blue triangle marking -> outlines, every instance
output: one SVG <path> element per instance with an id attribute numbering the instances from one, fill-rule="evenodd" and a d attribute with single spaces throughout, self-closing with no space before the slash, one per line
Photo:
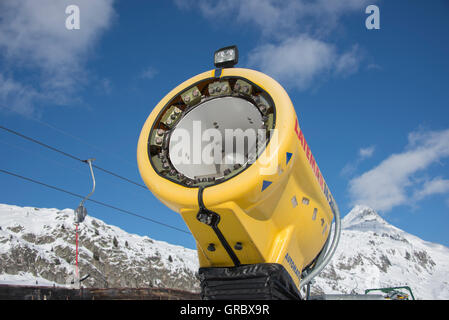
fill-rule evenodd
<path id="1" fill-rule="evenodd" d="M 263 182 L 262 189 L 261 191 L 263 192 L 266 188 L 272 184 L 272 183 L 273 182 L 264 180 Z"/>
<path id="2" fill-rule="evenodd" d="M 288 164 L 291 159 L 293 154 L 289 152 L 286 152 L 286 164 Z"/>
<path id="3" fill-rule="evenodd" d="M 220 78 L 222 73 L 222 68 L 216 68 L 215 71 L 214 75 L 216 79 L 217 78 Z"/>

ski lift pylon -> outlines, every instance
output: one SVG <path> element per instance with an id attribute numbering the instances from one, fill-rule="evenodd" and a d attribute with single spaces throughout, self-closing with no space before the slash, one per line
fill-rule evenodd
<path id="1" fill-rule="evenodd" d="M 79 205 L 76 209 L 74 213 L 75 213 L 76 245 L 76 255 L 75 262 L 76 260 L 75 275 L 76 279 L 79 285 L 80 279 L 79 280 L 78 259 L 78 227 L 80 223 L 82 223 L 87 215 L 87 210 L 84 206 L 84 202 L 94 193 L 96 184 L 94 175 L 92 167 L 92 162 L 96 159 L 92 158 L 85 160 L 84 162 L 88 163 L 93 183 L 93 187 L 91 192 L 84 198 L 82 200 Z"/>

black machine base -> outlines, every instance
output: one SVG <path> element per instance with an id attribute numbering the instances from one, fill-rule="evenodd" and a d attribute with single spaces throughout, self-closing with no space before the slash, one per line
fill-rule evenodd
<path id="1" fill-rule="evenodd" d="M 204 300 L 300 300 L 301 296 L 291 277 L 282 265 L 274 263 L 263 263 L 259 264 L 243 265 L 233 267 L 221 267 L 199 268 L 199 275 L 201 283 L 201 298 Z"/>

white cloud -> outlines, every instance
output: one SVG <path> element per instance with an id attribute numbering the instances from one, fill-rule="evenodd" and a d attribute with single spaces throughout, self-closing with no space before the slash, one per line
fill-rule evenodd
<path id="1" fill-rule="evenodd" d="M 413 132 L 408 136 L 409 143 L 405 150 L 401 153 L 391 155 L 374 168 L 353 179 L 349 183 L 349 190 L 352 204 L 364 204 L 373 207 L 374 209 L 386 212 L 397 206 L 402 205 L 411 204 L 419 199 L 413 199 L 413 194 L 418 195 L 422 199 L 427 196 L 445 190 L 446 186 L 446 180 L 438 179 L 434 179 L 424 184 L 421 179 L 415 179 L 417 174 L 422 172 L 427 169 L 433 164 L 444 158 L 449 157 L 449 128 L 448 130 L 427 132 Z"/>
<path id="2" fill-rule="evenodd" d="M 31 87 L 26 87 L 10 78 L 5 78 L 0 72 L 0 109 L 10 111 L 14 111 L 21 114 L 31 114 L 33 109 L 31 102 L 41 98 L 41 96 L 36 90 Z"/>
<path id="3" fill-rule="evenodd" d="M 336 27 L 341 16 L 351 12 L 359 11 L 363 16 L 367 5 L 376 1 L 368 0 L 319 0 L 315 1 L 305 0 L 218 0 L 175 0 L 175 4 L 181 9 L 186 10 L 195 8 L 199 8 L 200 12 L 208 19 L 215 22 L 219 19 L 221 19 L 228 23 L 230 19 L 238 23 L 247 23 L 255 26 L 266 37 L 281 39 L 285 38 L 285 34 L 292 34 L 296 35 L 305 33 L 310 34 L 313 29 L 313 34 L 328 34 L 332 29 Z"/>
<path id="4" fill-rule="evenodd" d="M 87 82 L 88 74 L 84 67 L 87 57 L 100 36 L 109 26 L 114 15 L 113 0 L 62 0 L 58 1 L 50 0 L 23 0 L 19 1 L 11 0 L 3 0 L 0 4 L 0 54 L 8 67 L 8 76 L 3 75 L 3 79 L 16 84 L 16 92 L 20 92 L 19 87 L 32 87 L 39 95 L 49 98 L 56 104 L 63 104 L 67 102 L 70 95 Z M 69 5 L 77 5 L 80 10 L 80 18 L 81 22 L 79 30 L 66 30 L 65 21 L 68 16 L 65 12 L 65 8 Z M 16 99 L 23 99 L 27 101 L 24 105 L 15 100 L 15 105 L 2 106 L 19 110 L 27 108 L 31 111 L 34 99 L 26 94 Z M 0 95 L 7 95 L 6 87 L 2 85 Z"/>
<path id="5" fill-rule="evenodd" d="M 375 146 L 372 146 L 368 147 L 359 149 L 357 158 L 355 160 L 348 163 L 344 166 L 340 173 L 341 176 L 345 176 L 345 177 L 353 175 L 356 171 L 360 163 L 364 160 L 370 158 L 373 154 L 375 150 Z"/>
<path id="6" fill-rule="evenodd" d="M 268 74 L 282 81 L 294 82 L 298 87 L 303 88 L 307 86 L 319 73 L 329 70 L 333 62 L 335 54 L 335 48 L 331 45 L 319 40 L 313 39 L 307 36 L 302 36 L 295 38 L 288 38 L 278 45 L 270 44 L 265 44 L 254 49 L 249 55 L 249 65 L 258 67 Z"/>
<path id="7" fill-rule="evenodd" d="M 341 17 L 346 14 L 359 11 L 362 18 L 369 0 L 320 0 L 316 1 L 302 0 L 226 0 L 215 1 L 205 0 L 190 1 L 174 0 L 178 7 L 183 10 L 196 9 L 215 24 L 219 21 L 224 21 L 228 25 L 244 24 L 252 26 L 261 33 L 262 42 L 248 54 L 249 66 L 260 70 L 287 84 L 300 89 L 306 89 L 319 79 L 325 79 L 331 76 L 341 76 L 345 77 L 358 71 L 360 62 L 363 58 L 361 51 L 357 45 L 352 45 L 350 49 L 342 50 L 338 48 L 336 44 L 326 40 L 335 28 L 340 27 L 338 23 Z M 364 29 L 363 20 L 360 27 Z"/>
<path id="8" fill-rule="evenodd" d="M 146 79 L 150 79 L 154 78 L 157 73 L 158 73 L 157 70 L 152 67 L 147 67 L 146 70 L 145 68 L 141 74 L 141 78 Z"/>
<path id="9" fill-rule="evenodd" d="M 340 172 L 340 175 L 344 177 L 350 176 L 354 174 L 356 172 L 357 166 L 355 164 L 351 163 L 347 163 L 342 169 Z"/>
<path id="10" fill-rule="evenodd" d="M 380 71 L 384 69 L 379 65 L 374 63 L 371 63 L 367 65 L 366 68 L 368 70 Z"/>
<path id="11" fill-rule="evenodd" d="M 442 179 L 440 176 L 429 181 L 426 181 L 423 186 L 421 190 L 417 190 L 414 194 L 413 198 L 417 200 L 420 200 L 428 196 L 436 194 L 443 194 L 449 192 L 449 180 L 445 179 Z"/>
<path id="12" fill-rule="evenodd" d="M 110 79 L 108 78 L 102 78 L 98 80 L 98 86 L 99 90 L 105 94 L 110 94 L 112 91 L 112 84 Z"/>
<path id="13" fill-rule="evenodd" d="M 334 74 L 337 75 L 348 76 L 358 71 L 360 62 L 363 56 L 359 49 L 358 45 L 354 45 L 350 50 L 343 53 L 336 58 L 335 66 L 335 70 Z"/>
<path id="14" fill-rule="evenodd" d="M 279 44 L 268 44 L 262 45 L 252 50 L 249 55 L 249 66 L 257 68 L 280 81 L 287 83 L 301 89 L 306 89 L 319 77 L 327 75 L 347 75 L 356 71 L 358 64 L 358 57 L 355 50 L 339 54 L 335 45 L 316 39 L 312 38 L 307 35 L 301 35 L 295 38 L 288 38 Z"/>
<path id="15" fill-rule="evenodd" d="M 370 158 L 373 154 L 375 150 L 375 146 L 371 146 L 366 148 L 361 148 L 359 151 L 359 156 L 361 159 L 365 159 Z"/>

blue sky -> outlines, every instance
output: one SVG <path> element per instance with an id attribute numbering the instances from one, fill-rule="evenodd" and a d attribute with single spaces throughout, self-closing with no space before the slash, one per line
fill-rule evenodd
<path id="1" fill-rule="evenodd" d="M 307 1 L 204 1 L 139 1 L 87 0 L 55 1 L 7 0 L 0 3 L 0 124 L 82 158 L 96 157 L 95 164 L 142 183 L 136 164 L 136 147 L 141 128 L 152 109 L 166 93 L 183 81 L 199 73 L 213 68 L 212 55 L 217 48 L 237 44 L 240 52 L 239 66 L 253 68 L 269 74 L 285 87 L 295 106 L 301 127 L 344 216 L 356 204 L 367 204 L 379 211 L 389 222 L 426 240 L 449 245 L 449 172 L 447 164 L 449 152 L 449 5 L 447 1 Z M 0 168 L 81 194 L 88 194 L 91 186 L 88 168 L 84 165 L 0 130 Z M 182 219 L 163 205 L 148 191 L 97 171 L 97 188 L 94 199 L 185 229 Z M 0 173 L 0 203 L 37 207 L 76 208 L 80 199 Z M 131 232 L 194 248 L 194 237 L 87 202 L 88 213 Z M 65 8 L 71 4 L 79 5 L 81 18 L 79 30 L 67 30 Z M 372 3 L 380 8 L 380 29 L 367 30 L 365 8 Z"/>

